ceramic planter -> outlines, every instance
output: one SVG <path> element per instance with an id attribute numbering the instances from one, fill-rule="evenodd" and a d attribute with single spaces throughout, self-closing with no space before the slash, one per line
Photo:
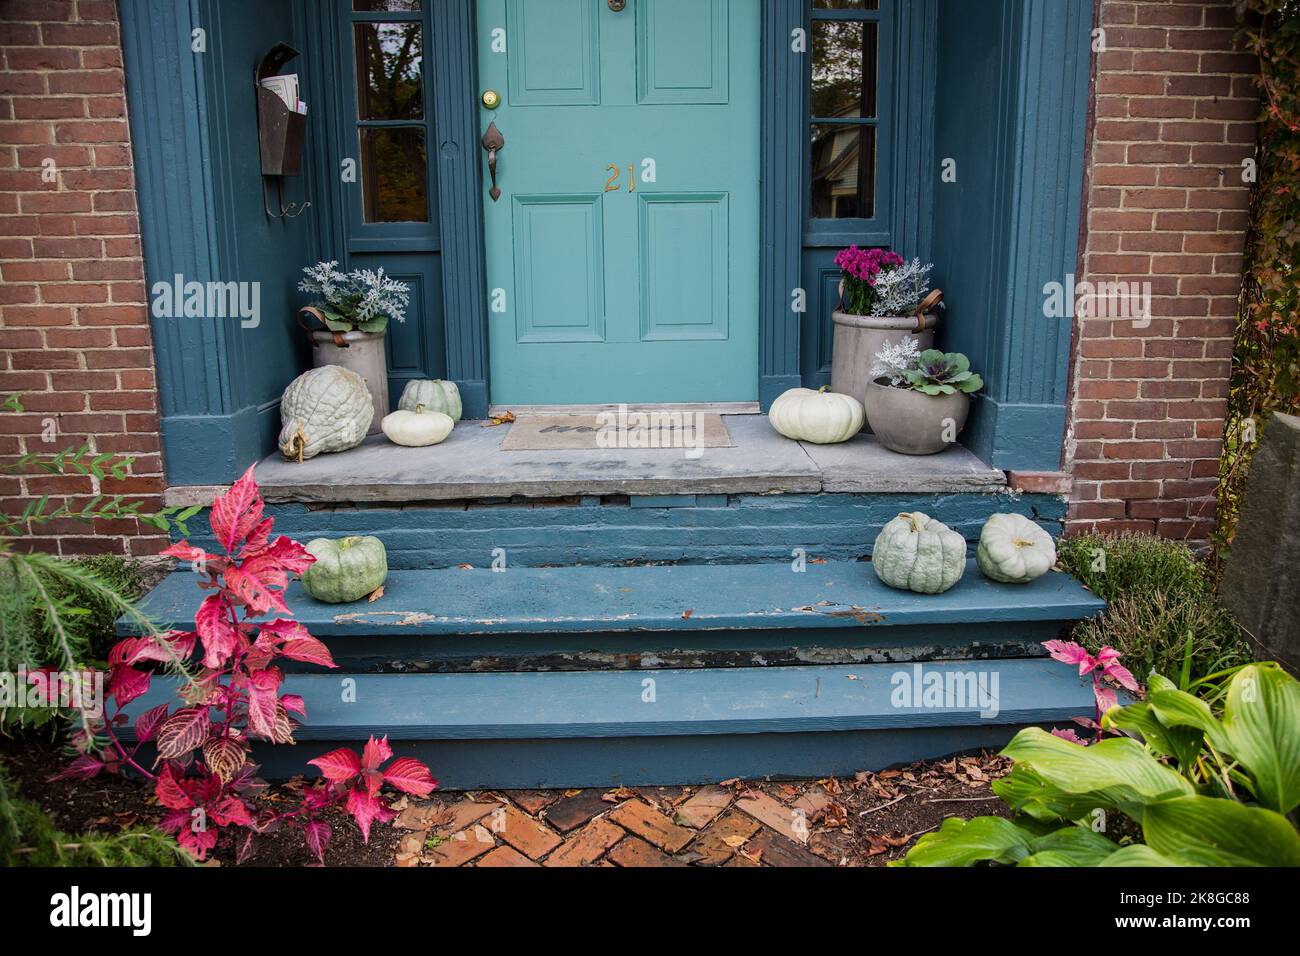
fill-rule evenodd
<path id="1" fill-rule="evenodd" d="M 341 366 L 360 375 L 365 381 L 375 407 L 375 414 L 368 434 L 378 433 L 383 419 L 389 412 L 388 379 L 384 335 L 380 333 L 367 333 L 356 331 L 336 333 L 325 330 L 313 330 L 311 334 L 313 367 L 317 368 L 329 365 Z"/>
<path id="2" fill-rule="evenodd" d="M 873 382 L 868 385 L 864 405 L 867 419 L 879 442 L 891 451 L 911 455 L 929 455 L 943 451 L 954 442 L 964 426 L 969 412 L 970 396 L 960 392 L 947 395 L 930 395 L 908 388 L 895 388 Z"/>
<path id="3" fill-rule="evenodd" d="M 921 352 L 933 347 L 938 318 L 933 312 L 922 316 L 861 316 L 835 311 L 832 316 L 834 332 L 833 343 L 831 391 L 863 400 L 871 380 L 871 371 L 876 355 L 885 344 L 899 342 L 913 335 Z"/>

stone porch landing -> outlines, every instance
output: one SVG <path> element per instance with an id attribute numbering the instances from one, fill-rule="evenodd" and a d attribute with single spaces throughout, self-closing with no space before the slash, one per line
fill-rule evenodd
<path id="1" fill-rule="evenodd" d="M 734 448 L 703 449 L 699 458 L 688 459 L 682 449 L 628 449 L 501 451 L 509 425 L 487 427 L 480 421 L 462 421 L 443 444 L 426 448 L 396 447 L 380 435 L 347 452 L 324 455 L 300 464 L 274 455 L 259 463 L 255 474 L 267 502 L 390 502 L 522 497 L 541 498 L 580 495 L 670 496 L 723 494 L 922 493 L 994 492 L 1006 487 L 1007 474 L 984 463 L 960 445 L 928 458 L 891 453 L 866 434 L 841 445 L 821 446 L 785 440 L 762 415 L 724 415 Z M 201 489 L 170 489 L 168 503 L 181 503 Z"/>

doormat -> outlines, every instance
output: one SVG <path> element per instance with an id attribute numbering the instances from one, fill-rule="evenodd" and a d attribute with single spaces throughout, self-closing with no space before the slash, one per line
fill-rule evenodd
<path id="1" fill-rule="evenodd" d="M 500 448 L 505 451 L 543 450 L 678 449 L 734 447 L 721 415 L 715 413 L 688 411 L 655 411 L 641 412 L 624 410 L 592 414 L 522 414 L 510 426 L 510 430 Z"/>

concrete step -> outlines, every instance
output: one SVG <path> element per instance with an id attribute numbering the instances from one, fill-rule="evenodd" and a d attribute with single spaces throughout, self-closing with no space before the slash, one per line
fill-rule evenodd
<path id="1" fill-rule="evenodd" d="M 1092 710 L 1092 689 L 1069 668 L 1045 658 L 981 662 L 657 670 L 634 672 L 340 675 L 336 673 L 289 675 L 282 690 L 305 698 L 308 719 L 296 732 L 298 747 L 258 746 L 254 756 L 273 779 L 303 772 L 307 759 L 339 746 L 359 746 L 371 734 L 387 734 L 396 754 L 424 759 L 445 789 L 658 785 L 717 782 L 731 778 L 841 775 L 981 748 L 999 748 L 1023 725 L 1060 724 Z M 158 680 L 148 695 L 130 706 L 136 714 L 167 699 L 169 682 Z"/>
<path id="2" fill-rule="evenodd" d="M 942 595 L 917 595 L 883 586 L 866 562 L 809 563 L 797 574 L 789 563 L 631 567 L 510 568 L 502 572 L 458 568 L 391 572 L 381 599 L 344 606 L 318 603 L 293 583 L 286 600 L 297 618 L 328 645 L 342 669 L 353 672 L 558 670 L 865 662 L 1015 657 L 1041 654 L 1040 642 L 1055 637 L 1064 625 L 1100 613 L 1105 604 L 1068 575 L 1053 572 L 1025 586 L 998 584 L 982 576 L 972 560 L 959 584 Z M 204 595 L 191 572 L 171 574 L 147 598 L 144 609 L 164 627 L 192 629 L 193 615 Z"/>

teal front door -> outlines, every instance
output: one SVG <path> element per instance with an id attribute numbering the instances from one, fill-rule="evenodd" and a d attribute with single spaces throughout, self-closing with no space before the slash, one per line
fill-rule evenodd
<path id="1" fill-rule="evenodd" d="M 493 200 L 487 150 L 482 151 L 492 401 L 497 404 L 573 404 L 755 401 L 758 380 L 759 0 L 496 0 L 478 0 L 478 55 L 481 93 L 496 92 L 500 106 L 480 109 L 483 131 L 494 123 L 504 141 L 496 161 L 497 198 Z"/>

